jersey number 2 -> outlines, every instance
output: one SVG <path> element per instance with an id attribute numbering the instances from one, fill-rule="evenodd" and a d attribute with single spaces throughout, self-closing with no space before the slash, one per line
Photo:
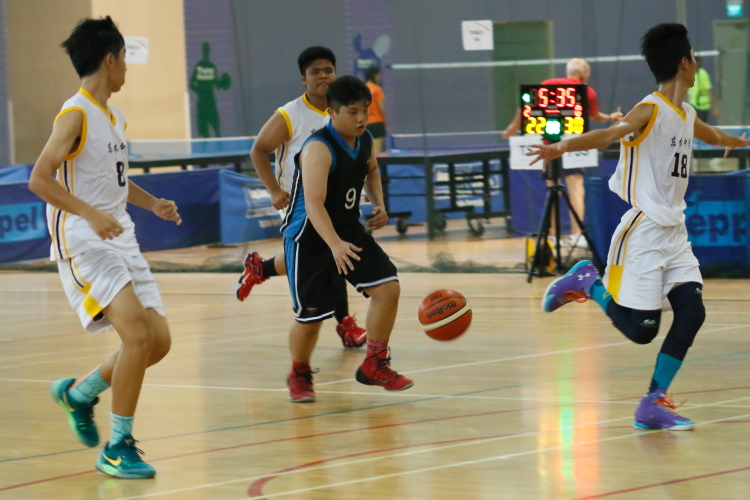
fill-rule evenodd
<path id="1" fill-rule="evenodd" d="M 681 155 L 679 152 L 674 154 L 674 166 L 670 176 L 675 177 L 687 178 L 688 174 L 688 168 L 687 170 L 688 161 L 688 157 L 685 153 Z"/>
<path id="2" fill-rule="evenodd" d="M 119 161 L 116 163 L 116 167 L 117 175 L 118 185 L 122 187 L 126 186 L 126 179 L 124 174 L 125 166 L 124 162 Z"/>

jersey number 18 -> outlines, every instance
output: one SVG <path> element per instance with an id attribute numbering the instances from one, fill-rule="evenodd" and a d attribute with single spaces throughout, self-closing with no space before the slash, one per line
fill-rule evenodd
<path id="1" fill-rule="evenodd" d="M 688 168 L 687 170 L 688 161 L 688 157 L 685 153 L 681 155 L 679 152 L 674 154 L 674 165 L 671 174 L 672 177 L 676 177 L 687 178 L 688 174 Z"/>

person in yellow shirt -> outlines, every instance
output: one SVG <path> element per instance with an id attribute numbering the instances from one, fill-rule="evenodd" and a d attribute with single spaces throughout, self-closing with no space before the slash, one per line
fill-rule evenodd
<path id="1" fill-rule="evenodd" d="M 694 86 L 688 90 L 688 102 L 696 109 L 698 118 L 707 124 L 709 120 L 709 112 L 717 120 L 720 116 L 720 111 L 713 94 L 711 81 L 709 73 L 702 66 L 700 58 L 696 57 L 696 61 L 698 65 L 698 69 L 696 73 Z"/>
<path id="2" fill-rule="evenodd" d="M 366 84 L 372 95 L 372 100 L 368 110 L 370 114 L 367 127 L 374 139 L 373 146 L 373 150 L 376 152 L 384 151 L 383 145 L 386 134 L 386 111 L 384 103 L 385 99 L 383 91 L 380 85 L 382 81 L 382 76 L 381 69 L 377 66 L 370 66 L 365 72 L 365 78 Z"/>

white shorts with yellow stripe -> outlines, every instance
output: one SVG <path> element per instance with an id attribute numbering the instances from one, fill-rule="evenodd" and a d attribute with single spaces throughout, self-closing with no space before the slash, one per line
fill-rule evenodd
<path id="1" fill-rule="evenodd" d="M 84 328 L 91 333 L 99 332 L 112 325 L 101 312 L 128 283 L 132 283 L 136 294 L 145 309 L 154 309 L 158 314 L 165 316 L 160 294 L 147 262 L 140 253 L 133 255 L 123 254 L 108 248 L 96 248 L 67 259 L 58 261 L 58 268 L 67 297 L 72 307 L 77 313 Z"/>
<path id="2" fill-rule="evenodd" d="M 698 260 L 694 255 L 687 237 L 687 231 L 684 224 L 666 227 L 657 225 L 641 211 L 632 207 L 623 217 L 612 238 L 604 281 L 605 286 L 616 302 L 625 307 L 641 310 L 657 310 L 670 308 L 666 297 L 676 283 L 689 282 L 702 283 Z"/>

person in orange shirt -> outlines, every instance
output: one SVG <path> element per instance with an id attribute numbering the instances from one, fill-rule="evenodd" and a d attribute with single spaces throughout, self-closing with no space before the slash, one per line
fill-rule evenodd
<path id="1" fill-rule="evenodd" d="M 374 139 L 373 146 L 373 150 L 376 152 L 384 151 L 383 144 L 386 133 L 386 111 L 384 103 L 385 99 L 381 86 L 382 76 L 380 67 L 376 66 L 370 66 L 365 72 L 365 78 L 366 84 L 372 95 L 372 100 L 369 109 L 370 116 L 366 127 L 371 133 Z"/>

